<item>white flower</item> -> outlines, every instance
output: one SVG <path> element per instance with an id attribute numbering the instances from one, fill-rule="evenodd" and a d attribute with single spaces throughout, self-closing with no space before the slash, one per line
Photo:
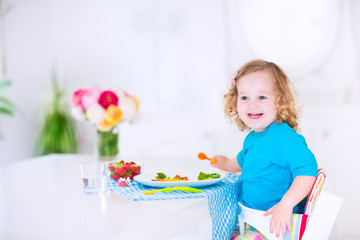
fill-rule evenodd
<path id="1" fill-rule="evenodd" d="M 119 102 L 120 103 L 125 99 L 127 94 L 126 94 L 124 90 L 120 89 L 116 89 L 118 90 L 114 90 L 114 93 L 118 96 Z"/>
<path id="2" fill-rule="evenodd" d="M 87 117 L 90 122 L 96 124 L 103 120 L 105 116 L 106 111 L 105 110 L 100 104 L 96 103 L 97 104 L 94 104 L 87 109 L 86 114 Z"/>
<path id="3" fill-rule="evenodd" d="M 137 115 L 138 111 L 134 102 L 130 97 L 124 97 L 120 103 L 120 109 L 121 109 L 123 114 L 122 118 L 126 121 L 132 122 L 133 121 L 134 121 Z"/>
<path id="4" fill-rule="evenodd" d="M 134 114 L 131 120 L 129 120 L 130 123 L 134 123 L 138 121 L 139 119 L 139 117 L 140 115 L 138 110 L 135 114 L 135 116 Z"/>
<path id="5" fill-rule="evenodd" d="M 71 115 L 76 119 L 80 121 L 85 121 L 86 119 L 85 114 L 82 109 L 81 107 L 72 107 L 71 110 Z"/>

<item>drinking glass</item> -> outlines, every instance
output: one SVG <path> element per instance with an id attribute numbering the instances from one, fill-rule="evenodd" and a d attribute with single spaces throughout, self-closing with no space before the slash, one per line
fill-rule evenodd
<path id="1" fill-rule="evenodd" d="M 98 194 L 105 193 L 107 190 L 107 163 L 93 162 L 91 163 L 81 163 L 80 166 L 82 182 L 83 189 L 84 193 L 89 194 Z"/>

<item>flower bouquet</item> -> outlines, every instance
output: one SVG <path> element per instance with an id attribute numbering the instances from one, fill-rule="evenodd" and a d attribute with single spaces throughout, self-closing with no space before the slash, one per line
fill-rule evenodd
<path id="1" fill-rule="evenodd" d="M 139 100 L 134 96 L 129 94 L 125 91 L 120 89 L 116 90 L 108 90 L 102 91 L 97 85 L 89 88 L 82 88 L 74 92 L 72 99 L 72 114 L 77 120 L 84 121 L 88 121 L 96 126 L 97 132 L 97 152 L 100 160 L 111 161 L 115 160 L 119 152 L 118 147 L 119 132 L 118 125 L 126 120 L 131 123 L 135 121 L 138 115 L 139 107 Z"/>

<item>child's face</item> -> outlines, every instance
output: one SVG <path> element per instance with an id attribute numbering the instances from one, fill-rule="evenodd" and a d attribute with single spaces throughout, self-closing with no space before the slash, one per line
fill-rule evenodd
<path id="1" fill-rule="evenodd" d="M 272 123 L 276 121 L 277 117 L 277 109 L 275 103 L 275 97 L 274 84 L 271 76 L 269 73 L 261 71 L 250 73 L 242 77 L 236 82 L 238 94 L 237 105 L 238 114 L 240 118 L 248 127 L 257 132 L 263 131 Z"/>

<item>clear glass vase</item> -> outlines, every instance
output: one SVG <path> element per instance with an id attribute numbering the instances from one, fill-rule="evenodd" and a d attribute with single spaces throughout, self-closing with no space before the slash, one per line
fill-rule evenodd
<path id="1" fill-rule="evenodd" d="M 109 162 L 116 161 L 118 157 L 119 153 L 119 128 L 116 126 L 109 131 L 104 132 L 104 131 L 97 130 L 97 138 L 96 147 L 97 157 L 99 161 Z"/>

